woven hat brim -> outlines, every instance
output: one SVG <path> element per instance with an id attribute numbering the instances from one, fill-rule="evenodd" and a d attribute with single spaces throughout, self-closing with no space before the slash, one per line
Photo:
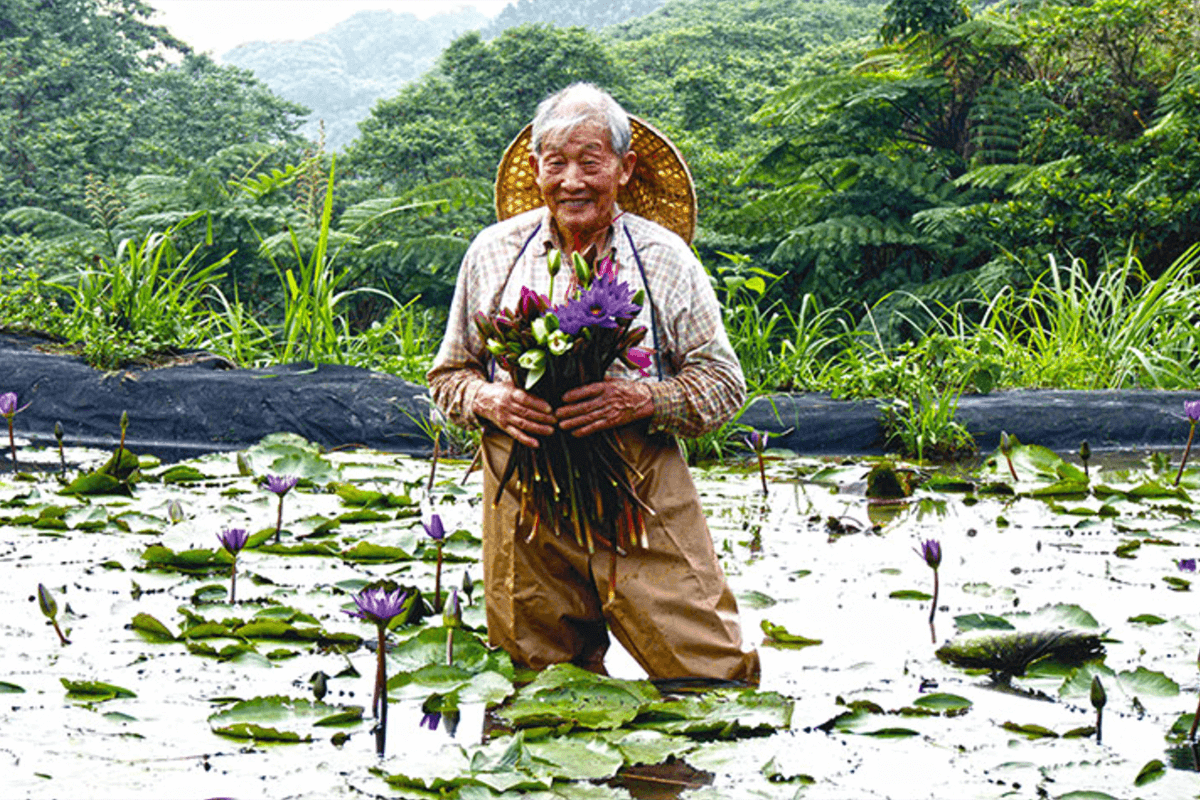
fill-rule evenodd
<path id="1" fill-rule="evenodd" d="M 686 242 L 691 242 L 695 231 L 697 202 L 694 184 L 688 167 L 673 143 L 649 124 L 630 115 L 632 137 L 630 148 L 637 156 L 634 172 L 627 184 L 619 190 L 617 200 L 621 209 L 656 222 L 675 232 Z M 523 129 L 507 148 L 498 168 L 495 189 L 496 218 L 503 220 L 545 205 L 529 161 L 531 150 L 532 124 Z"/>

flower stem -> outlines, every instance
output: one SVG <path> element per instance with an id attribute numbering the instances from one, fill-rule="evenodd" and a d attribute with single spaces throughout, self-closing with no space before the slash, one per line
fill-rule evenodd
<path id="1" fill-rule="evenodd" d="M 450 626 L 447 630 L 446 661 L 447 666 L 453 666 L 453 635 L 454 629 Z"/>
<path id="2" fill-rule="evenodd" d="M 765 473 L 765 468 L 763 455 L 760 451 L 757 455 L 760 475 L 762 486 L 763 495 L 767 497 L 768 489 L 767 479 Z"/>
<path id="3" fill-rule="evenodd" d="M 936 645 L 936 633 L 934 627 L 934 620 L 937 608 L 939 589 L 939 573 L 937 569 L 934 569 L 934 588 L 929 617 L 929 623 L 931 631 L 932 642 Z"/>
<path id="4" fill-rule="evenodd" d="M 440 611 L 442 606 L 440 593 L 441 589 L 441 581 L 443 561 L 443 542 L 439 540 L 437 544 L 437 557 L 435 577 L 435 592 L 434 605 L 436 611 Z"/>
<path id="5" fill-rule="evenodd" d="M 386 720 L 386 670 L 385 663 L 386 641 L 386 624 L 378 624 L 377 666 L 373 704 L 373 711 L 376 719 Z"/>
<path id="6" fill-rule="evenodd" d="M 283 495 L 279 495 L 279 500 L 277 518 L 277 525 L 275 533 L 275 544 L 280 544 L 280 536 L 282 523 L 283 503 Z"/>
<path id="7" fill-rule="evenodd" d="M 63 647 L 71 643 L 70 642 L 63 633 L 56 619 L 52 619 L 52 622 L 54 629 L 60 640 L 60 643 Z"/>
<path id="8" fill-rule="evenodd" d="M 1174 482 L 1175 487 L 1179 485 L 1188 457 L 1193 440 L 1196 427 L 1196 423 L 1192 421 L 1188 439 L 1178 472 Z"/>
<path id="9" fill-rule="evenodd" d="M 230 604 L 236 604 L 236 585 L 237 563 L 236 554 L 231 566 L 230 579 L 230 589 L 229 600 Z"/>
<path id="10" fill-rule="evenodd" d="M 18 469 L 17 455 L 15 446 L 14 429 L 11 416 L 8 420 L 8 425 L 13 472 L 16 473 Z"/>

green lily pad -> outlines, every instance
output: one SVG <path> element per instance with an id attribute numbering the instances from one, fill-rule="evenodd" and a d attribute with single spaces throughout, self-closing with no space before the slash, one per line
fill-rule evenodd
<path id="1" fill-rule="evenodd" d="M 130 627 L 152 641 L 163 642 L 174 641 L 178 638 L 162 623 L 150 614 L 144 613 L 139 613 L 134 616 Z"/>
<path id="2" fill-rule="evenodd" d="M 353 547 L 341 552 L 340 557 L 347 561 L 357 563 L 391 563 L 412 560 L 412 555 L 400 548 L 377 545 L 364 541 L 360 541 Z"/>
<path id="3" fill-rule="evenodd" d="M 920 590 L 909 590 L 897 590 L 890 593 L 889 597 L 893 599 L 927 601 L 932 600 L 932 595 Z"/>
<path id="4" fill-rule="evenodd" d="M 1134 780 L 1134 786 L 1141 787 L 1160 779 L 1166 774 L 1166 766 L 1161 760 L 1155 759 L 1144 765 L 1137 775 Z"/>
<path id="5" fill-rule="evenodd" d="M 653 701 L 635 723 L 635 727 L 656 730 L 665 734 L 726 739 L 765 734 L 790 727 L 793 705 L 791 700 L 776 693 L 746 689 L 742 690 L 717 690 L 699 695 L 689 695 L 678 699 Z"/>
<path id="6" fill-rule="evenodd" d="M 390 665 L 403 671 L 414 671 L 428 665 L 445 665 L 447 629 L 441 626 L 423 629 L 399 644 L 387 654 Z M 453 666 L 474 673 L 495 671 L 512 681 L 514 671 L 510 657 L 503 650 L 490 648 L 473 632 L 463 629 L 456 629 L 454 635 Z"/>
<path id="7" fill-rule="evenodd" d="M 913 702 L 914 706 L 942 711 L 957 711 L 972 707 L 972 702 L 964 697 L 947 693 L 935 693 L 921 696 Z"/>
<path id="8" fill-rule="evenodd" d="M 974 613 L 965 615 L 956 616 L 954 620 L 957 628 L 961 631 L 984 630 L 1014 630 L 1015 626 L 1010 622 L 1002 617 L 984 613 Z"/>
<path id="9" fill-rule="evenodd" d="M 763 643 L 768 646 L 798 648 L 821 644 L 822 640 L 814 639 L 791 633 L 783 626 L 772 623 L 765 619 L 759 623 L 766 637 Z"/>
<path id="10" fill-rule="evenodd" d="M 179 464 L 170 467 L 157 475 L 158 479 L 165 484 L 185 484 L 208 480 L 209 476 L 190 464 Z"/>
<path id="11" fill-rule="evenodd" d="M 1128 622 L 1155 626 L 1165 624 L 1167 620 L 1156 615 L 1147 613 L 1128 618 Z"/>
<path id="12" fill-rule="evenodd" d="M 336 724 L 349 724 L 348 715 L 358 714 L 360 720 L 362 709 L 356 706 L 342 707 L 309 700 L 269 695 L 239 702 L 210 716 L 208 720 L 214 733 L 233 738 L 283 742 L 306 742 L 312 740 L 312 728 L 323 722 L 328 726 L 331 719 L 339 720 Z"/>
<path id="13" fill-rule="evenodd" d="M 591 729 L 608 729 L 620 727 L 632 721 L 653 702 L 661 699 L 658 691 L 650 682 L 621 680 L 596 675 L 569 664 L 559 664 L 547 668 L 532 682 L 518 691 L 514 698 L 497 712 L 498 716 L 513 727 L 554 726 L 566 725 Z"/>
<path id="14" fill-rule="evenodd" d="M 1034 724 L 1021 724 L 1008 721 L 1000 725 L 1003 729 L 1020 734 L 1032 739 L 1043 738 L 1058 738 L 1058 734 L 1052 730 L 1040 725 Z"/>
<path id="15" fill-rule="evenodd" d="M 92 702 L 101 702 L 117 698 L 131 698 L 137 695 L 132 691 L 116 685 L 97 681 L 74 681 L 63 678 L 59 680 L 65 688 L 69 698 L 86 700 Z"/>
<path id="16" fill-rule="evenodd" d="M 0 681 L 0 694 L 7 693 L 24 693 L 26 690 L 22 687 L 16 684 L 5 681 Z"/>
<path id="17" fill-rule="evenodd" d="M 216 571 L 228 571 L 232 563 L 232 557 L 223 549 L 195 549 L 176 552 L 165 546 L 156 544 L 149 546 L 141 557 L 148 568 L 177 571 L 189 574 L 206 574 Z"/>
<path id="18" fill-rule="evenodd" d="M 110 475 L 102 473 L 89 473 L 78 477 L 59 491 L 59 494 L 68 495 L 104 495 L 118 493 L 122 486 L 121 482 L 116 478 Z"/>

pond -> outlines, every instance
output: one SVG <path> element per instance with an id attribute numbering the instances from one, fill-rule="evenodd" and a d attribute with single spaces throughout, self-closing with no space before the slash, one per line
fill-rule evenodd
<path id="1" fill-rule="evenodd" d="M 0 473 L 0 598 L 8 612 L 0 623 L 0 768 L 7 798 L 277 797 L 856 798 L 1175 798 L 1195 796 L 1200 782 L 1186 737 L 1200 690 L 1194 562 L 1200 551 L 1193 495 L 1200 489 L 1200 473 L 1188 470 L 1174 487 L 1179 453 L 1137 454 L 1090 465 L 1088 476 L 1048 451 L 1020 445 L 1013 453 L 1016 482 L 1002 456 L 940 474 L 902 463 L 881 472 L 917 487 L 908 498 L 881 502 L 866 495 L 876 461 L 769 455 L 765 497 L 755 465 L 695 469 L 722 564 L 740 601 L 744 631 L 760 650 L 764 675 L 759 691 L 659 692 L 614 644 L 608 682 L 553 669 L 518 692 L 507 659 L 486 651 L 478 556 L 479 480 L 462 461 L 442 462 L 429 491 L 429 460 L 368 451 L 325 452 L 282 434 L 249 449 L 164 466 L 145 458 L 131 494 L 61 494 L 57 451 L 21 449 L 29 476 Z M 385 756 L 378 758 L 371 714 L 375 628 L 348 615 L 355 592 L 379 577 L 432 592 L 437 552 L 420 523 L 436 511 L 446 525 L 442 585 L 474 588 L 448 669 L 440 615 L 388 632 L 389 713 Z M 946 643 L 1015 633 L 1043 637 L 1068 631 L 1092 647 L 1090 659 L 1046 658 L 1002 669 L 970 669 L 937 656 Z M 228 603 L 229 563 L 216 535 L 229 526 L 250 530 L 252 543 L 238 556 L 237 603 Z M 272 544 L 279 499 L 261 486 L 265 475 L 287 473 L 302 480 L 284 499 L 280 545 Z M 931 538 L 941 543 L 937 607 L 930 623 L 934 574 L 918 551 Z M 103 463 L 109 453 L 74 450 L 68 480 Z M 65 646 L 38 605 L 39 583 L 54 597 Z M 1099 737 L 1090 692 L 1095 677 L 1107 694 Z M 327 678 L 322 700 L 312 690 L 318 672 Z"/>

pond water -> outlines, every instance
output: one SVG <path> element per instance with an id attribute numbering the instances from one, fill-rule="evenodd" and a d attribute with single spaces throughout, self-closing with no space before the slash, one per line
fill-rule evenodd
<path id="1" fill-rule="evenodd" d="M 1200 777 L 1184 737 L 1200 692 L 1195 574 L 1179 567 L 1200 555 L 1200 527 L 1194 518 L 1200 473 L 1185 472 L 1180 491 L 1172 486 L 1178 454 L 1106 459 L 1082 485 L 1048 455 L 1021 447 L 1015 483 L 1002 459 L 988 458 L 958 481 L 922 482 L 905 502 L 879 503 L 866 498 L 871 461 L 771 454 L 765 498 L 755 467 L 695 469 L 723 566 L 741 602 L 744 631 L 763 657 L 762 687 L 710 712 L 739 724 L 667 728 L 634 722 L 533 728 L 511 737 L 484 708 L 514 691 L 500 664 L 461 631 L 457 658 L 471 662 L 458 677 L 427 670 L 446 633 L 435 620 L 390 632 L 387 754 L 378 758 L 370 710 L 375 661 L 374 628 L 347 615 L 353 592 L 379 577 L 431 591 L 436 555 L 419 522 L 435 510 L 447 525 L 443 585 L 478 579 L 478 476 L 466 476 L 466 462 L 442 462 L 430 492 L 428 460 L 364 451 L 321 454 L 289 437 L 276 437 L 243 453 L 206 456 L 172 466 L 146 463 L 131 495 L 62 495 L 55 452 L 21 449 L 22 463 L 44 467 L 27 478 L 0 473 L 0 601 L 8 611 L 0 621 L 0 772 L 5 798 L 340 797 L 796 798 L 1200 797 Z M 939 660 L 936 650 L 980 621 L 1024 631 L 1075 630 L 1102 638 L 1103 657 L 1075 669 L 1042 663 L 1008 684 Z M 259 536 L 238 558 L 237 604 L 228 604 L 228 567 L 215 537 L 225 527 L 244 527 Z M 260 486 L 265 474 L 287 472 L 305 478 L 284 500 L 282 546 L 272 547 L 278 499 Z M 457 698 L 458 725 L 420 726 L 431 694 Z M 917 552 L 925 539 L 938 539 L 943 553 L 934 623 L 928 621 L 934 574 Z M 36 601 L 39 583 L 52 592 L 68 645 L 62 645 Z M 608 666 L 615 679 L 642 679 L 638 666 L 614 645 Z M 1095 675 L 1108 693 L 1099 742 L 1088 691 Z M 481 586 L 463 621 L 482 635 Z M 87 470 L 109 454 L 80 450 L 67 455 Z M 315 673 L 328 675 L 328 691 L 318 703 L 309 683 Z M 787 643 L 788 633 L 816 643 Z"/>

